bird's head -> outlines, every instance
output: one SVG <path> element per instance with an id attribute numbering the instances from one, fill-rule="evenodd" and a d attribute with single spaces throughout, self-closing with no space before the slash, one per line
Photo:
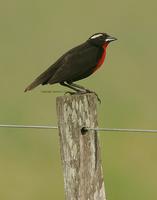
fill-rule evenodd
<path id="1" fill-rule="evenodd" d="M 113 41 L 117 40 L 117 38 L 111 36 L 106 33 L 95 33 L 95 34 L 91 36 L 88 40 L 90 42 L 98 46 L 103 46 L 104 44 L 108 44 Z"/>

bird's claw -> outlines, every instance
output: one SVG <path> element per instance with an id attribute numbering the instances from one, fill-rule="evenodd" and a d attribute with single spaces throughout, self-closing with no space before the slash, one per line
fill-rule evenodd
<path id="1" fill-rule="evenodd" d="M 99 103 L 101 104 L 101 100 L 96 92 L 92 91 L 87 92 L 90 93 L 96 94 L 95 95 Z"/>
<path id="2" fill-rule="evenodd" d="M 95 92 L 87 89 L 83 91 L 71 92 L 73 91 L 68 91 L 64 93 L 64 95 L 69 94 L 71 95 L 80 94 L 92 93 L 96 95 L 94 96 L 96 96 L 99 103 L 101 104 L 101 100 L 96 92 Z"/>
<path id="3" fill-rule="evenodd" d="M 93 91 L 88 89 L 87 90 L 86 88 L 84 93 L 92 93 L 96 95 L 94 96 L 96 96 L 99 103 L 101 104 L 101 100 L 96 92 Z"/>
<path id="4" fill-rule="evenodd" d="M 78 92 L 67 91 L 63 94 L 65 95 L 68 94 L 73 95 L 77 93 Z"/>

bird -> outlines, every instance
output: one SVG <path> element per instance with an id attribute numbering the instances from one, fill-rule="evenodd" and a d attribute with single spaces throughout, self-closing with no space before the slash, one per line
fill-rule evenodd
<path id="1" fill-rule="evenodd" d="M 106 50 L 110 42 L 117 40 L 117 38 L 111 36 L 106 33 L 102 32 L 99 32 L 94 34 L 88 38 L 85 42 L 75 47 L 68 51 L 64 54 L 45 71 L 36 78 L 31 84 L 26 87 L 25 92 L 29 91 L 33 89 L 39 85 L 54 84 L 58 83 L 63 86 L 67 87 L 76 92 L 73 93 L 87 93 L 94 92 L 82 86 L 75 83 L 77 81 L 86 78 L 96 72 L 102 65 L 105 59 L 106 55 Z"/>

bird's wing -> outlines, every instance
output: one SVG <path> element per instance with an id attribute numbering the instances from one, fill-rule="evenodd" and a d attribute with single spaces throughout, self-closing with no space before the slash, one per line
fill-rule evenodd
<path id="1" fill-rule="evenodd" d="M 74 81 L 86 77 L 85 73 L 89 73 L 90 70 L 95 67 L 99 58 L 100 51 L 97 47 L 90 45 L 86 42 L 82 44 L 72 49 L 59 58 L 58 60 L 45 71 L 34 80 L 25 90 L 25 92 L 31 90 L 41 84 L 43 85 L 48 83 L 51 84 L 57 83 L 65 81 Z"/>
<path id="2" fill-rule="evenodd" d="M 102 50 L 95 46 L 87 45 L 86 43 L 83 45 L 81 45 L 71 50 L 66 54 L 62 57 L 61 65 L 60 66 L 52 77 L 48 82 L 50 84 L 67 81 L 72 82 L 86 77 L 91 74 L 99 59 L 101 55 L 101 51 Z"/>

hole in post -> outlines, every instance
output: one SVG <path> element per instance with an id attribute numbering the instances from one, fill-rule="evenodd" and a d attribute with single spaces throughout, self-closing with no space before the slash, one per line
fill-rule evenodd
<path id="1" fill-rule="evenodd" d="M 88 131 L 89 130 L 85 127 L 84 126 L 81 130 L 82 135 L 85 135 Z"/>

